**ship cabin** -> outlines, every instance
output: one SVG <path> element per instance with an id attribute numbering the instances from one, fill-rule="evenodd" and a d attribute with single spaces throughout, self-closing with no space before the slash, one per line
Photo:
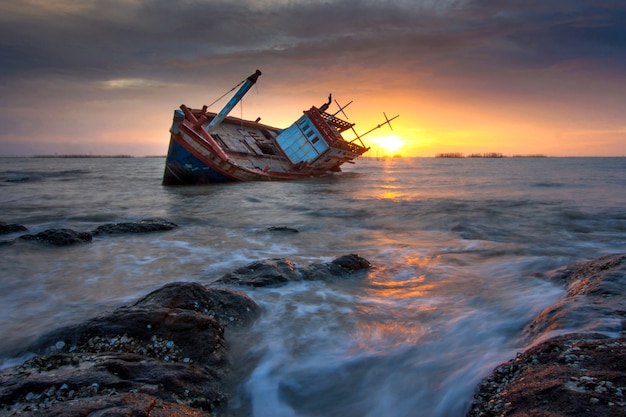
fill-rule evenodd
<path id="1" fill-rule="evenodd" d="M 361 155 L 369 149 L 361 144 L 345 141 L 340 134 L 354 125 L 325 112 L 316 107 L 303 112 L 302 116 L 287 128 L 279 132 L 276 140 L 284 153 L 293 164 L 301 166 L 302 170 L 323 171 L 338 171 L 341 164 L 348 162 Z"/>

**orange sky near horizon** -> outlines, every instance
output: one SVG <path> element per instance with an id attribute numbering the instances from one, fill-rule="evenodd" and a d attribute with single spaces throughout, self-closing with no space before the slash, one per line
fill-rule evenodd
<path id="1" fill-rule="evenodd" d="M 395 155 L 429 157 L 449 152 L 466 154 L 496 152 L 506 155 L 543 154 L 549 156 L 626 156 L 626 28 L 621 24 L 626 16 L 626 5 L 585 1 L 573 6 L 565 1 L 512 3 L 470 0 L 443 2 L 389 0 L 379 3 L 344 0 L 275 0 L 231 2 L 215 0 L 195 0 L 182 4 L 132 0 L 46 2 L 42 0 L 0 3 L 0 156 L 24 156 L 53 154 L 165 155 L 173 111 L 182 104 L 198 108 L 215 100 L 259 68 L 264 74 L 231 115 L 286 128 L 308 107 L 324 103 L 329 93 L 342 105 L 354 101 L 345 111 L 360 134 L 385 121 L 383 114 L 401 117 L 362 138 L 372 148 L 366 156 Z M 385 141 L 400 143 L 400 148 L 384 148 Z M 226 99 L 209 109 L 218 112 Z"/>
<path id="2" fill-rule="evenodd" d="M 456 95 L 442 90 L 421 95 L 421 90 L 406 91 L 364 92 L 343 85 L 332 98 L 342 104 L 355 100 L 345 111 L 349 121 L 355 123 L 357 132 L 362 134 L 385 121 L 383 111 L 390 117 L 400 114 L 392 123 L 393 131 L 385 125 L 363 137 L 364 144 L 372 149 L 364 156 L 390 156 L 398 154 L 407 157 L 431 157 L 439 153 L 458 152 L 467 155 L 474 153 L 497 152 L 507 155 L 543 154 L 550 156 L 626 156 L 626 127 L 606 126 L 593 122 L 594 109 L 584 110 L 573 104 L 563 103 L 560 107 L 531 101 L 526 103 L 493 99 L 492 103 L 470 98 L 471 90 Z M 160 86 L 157 91 L 134 87 L 130 96 L 126 96 L 124 82 L 118 87 L 101 90 L 97 87 L 82 99 L 79 108 L 74 108 L 71 93 L 62 99 L 43 97 L 32 105 L 26 103 L 13 109 L 25 121 L 30 121 L 36 113 L 37 120 L 49 128 L 44 137 L 38 129 L 14 139 L 27 144 L 22 155 L 59 154 L 96 154 L 165 155 L 169 141 L 169 129 L 174 109 L 181 104 L 197 107 L 210 103 L 235 85 L 234 76 L 223 77 L 222 91 L 199 88 L 192 85 Z M 311 105 L 321 105 L 333 88 L 333 80 L 311 82 L 310 91 L 280 97 L 283 86 L 266 85 L 275 80 L 264 71 L 257 84 L 230 114 L 252 120 L 262 116 L 262 122 L 277 127 L 286 127 Z M 383 145 L 387 136 L 402 146 L 390 150 Z M 229 97 L 225 97 L 209 110 L 218 111 Z M 349 130 L 344 135 L 349 141 L 355 137 Z M 14 156 L 4 149 L 0 149 L 1 156 Z M 334 103 L 328 111 L 334 112 L 338 109 Z M 66 125 L 72 125 L 73 129 L 65 130 Z"/>

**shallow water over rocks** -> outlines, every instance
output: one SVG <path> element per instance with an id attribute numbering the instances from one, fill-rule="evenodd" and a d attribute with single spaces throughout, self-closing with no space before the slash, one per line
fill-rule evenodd
<path id="1" fill-rule="evenodd" d="M 450 160 L 401 158 L 384 160 L 364 159 L 335 177 L 286 183 L 253 183 L 207 187 L 161 187 L 163 160 L 138 158 L 102 159 L 3 159 L 0 183 L 3 223 L 25 225 L 33 235 L 48 229 L 92 230 L 103 224 L 133 222 L 148 218 L 164 218 L 180 226 L 164 233 L 94 236 L 91 243 L 59 248 L 22 242 L 2 246 L 3 291 L 0 295 L 0 331 L 4 338 L 0 357 L 12 362 L 12 353 L 50 329 L 79 323 L 131 302 L 168 283 L 187 280 L 208 285 L 225 274 L 256 261 L 286 257 L 297 267 L 330 261 L 343 254 L 357 253 L 374 265 L 362 277 L 340 281 L 296 281 L 279 287 L 239 288 L 258 303 L 263 313 L 253 327 L 232 342 L 232 352 L 246 364 L 235 374 L 244 375 L 232 400 L 233 411 L 242 416 L 386 415 L 413 416 L 416 409 L 429 416 L 462 416 L 469 408 L 476 385 L 496 367 L 533 343 L 523 331 L 539 313 L 561 300 L 568 289 L 547 279 L 547 272 L 578 261 L 626 250 L 626 164 L 624 158 L 519 158 Z M 299 233 L 277 233 L 272 227 L 292 228 Z"/>

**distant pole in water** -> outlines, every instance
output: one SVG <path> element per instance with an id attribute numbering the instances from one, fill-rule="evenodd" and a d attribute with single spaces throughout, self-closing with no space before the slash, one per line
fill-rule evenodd
<path id="1" fill-rule="evenodd" d="M 247 78 L 242 86 L 239 90 L 229 101 L 216 117 L 211 121 L 207 127 L 207 131 L 211 132 L 210 131 L 221 124 L 222 122 L 230 112 L 256 82 L 259 76 L 261 75 L 261 71 L 257 69 L 256 72 Z"/>

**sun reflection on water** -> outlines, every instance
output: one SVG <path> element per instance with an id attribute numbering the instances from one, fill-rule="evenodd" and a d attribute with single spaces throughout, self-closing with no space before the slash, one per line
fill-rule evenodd
<path id="1" fill-rule="evenodd" d="M 400 322 L 392 320 L 384 322 L 363 320 L 356 325 L 354 338 L 357 342 L 354 353 L 359 354 L 366 352 L 376 354 L 383 354 L 388 353 L 390 349 L 397 348 L 403 346 L 411 346 L 417 344 L 419 341 L 428 331 L 426 327 L 418 323 L 406 322 Z"/>
<path id="2" fill-rule="evenodd" d="M 423 338 L 432 332 L 428 325 L 428 317 L 436 314 L 440 307 L 440 295 L 436 293 L 440 286 L 439 282 L 429 280 L 429 270 L 437 265 L 439 260 L 437 256 L 420 256 L 411 251 L 403 255 L 403 261 L 392 265 L 402 265 L 402 268 L 379 266 L 368 273 L 368 284 L 356 312 L 358 319 L 354 326 L 354 354 L 387 354 L 394 350 L 411 348 L 421 343 Z"/>
<path id="3" fill-rule="evenodd" d="M 388 191 L 381 194 L 380 195 L 380 199 L 393 200 L 400 199 L 398 198 L 402 197 L 402 193 L 392 191 Z"/>
<path id="4" fill-rule="evenodd" d="M 429 295 L 430 291 L 436 288 L 436 285 L 432 283 L 425 283 L 425 276 L 421 276 L 399 282 L 395 281 L 377 282 L 371 282 L 370 284 L 375 290 L 377 295 L 383 299 L 411 299 L 419 297 L 424 297 Z"/>

